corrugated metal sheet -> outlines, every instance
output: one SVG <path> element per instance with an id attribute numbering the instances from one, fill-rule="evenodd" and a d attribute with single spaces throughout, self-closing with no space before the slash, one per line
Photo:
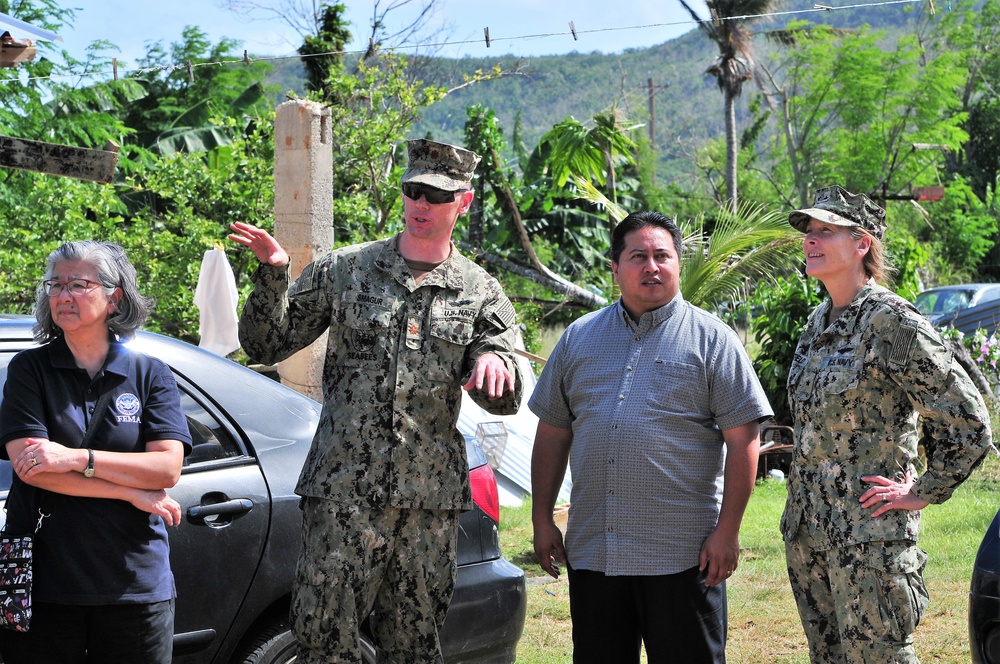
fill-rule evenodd
<path id="1" fill-rule="evenodd" d="M 475 438 L 479 423 L 503 422 L 507 431 L 507 443 L 502 456 L 499 468 L 494 468 L 497 475 L 501 504 L 508 506 L 519 506 L 522 500 L 531 495 L 531 476 L 530 471 L 531 455 L 538 419 L 526 405 L 534 387 L 535 379 L 529 360 L 518 355 L 517 359 L 525 384 L 522 404 L 518 414 L 510 416 L 495 416 L 480 408 L 464 391 L 459 421 L 459 430 L 468 438 Z M 571 485 L 569 468 L 558 495 L 557 502 L 569 502 Z"/>
<path id="2" fill-rule="evenodd" d="M 62 38 L 55 33 L 33 25 L 2 13 L 0 13 L 0 32 L 7 30 L 11 32 L 11 36 L 17 40 L 28 38 L 38 41 L 62 41 Z"/>

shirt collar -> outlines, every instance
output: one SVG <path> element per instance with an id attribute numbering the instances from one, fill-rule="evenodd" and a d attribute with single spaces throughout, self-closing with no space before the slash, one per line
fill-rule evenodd
<path id="1" fill-rule="evenodd" d="M 102 372 L 115 374 L 122 376 L 128 376 L 129 360 L 128 352 L 124 345 L 120 342 L 109 332 L 110 347 Z M 66 342 L 64 335 L 60 334 L 49 342 L 50 361 L 54 369 L 78 370 L 76 361 Z"/>
<path id="2" fill-rule="evenodd" d="M 616 302 L 619 312 L 618 314 L 628 327 L 641 330 L 650 329 L 659 325 L 676 313 L 684 299 L 679 289 L 678 292 L 672 300 L 658 308 L 644 313 L 640 318 L 638 322 L 632 320 L 624 306 L 621 298 Z"/>
<path id="3" fill-rule="evenodd" d="M 865 303 L 872 295 L 885 289 L 877 284 L 874 279 L 870 278 L 852 300 L 846 309 L 831 327 L 838 331 L 849 335 L 855 333 L 860 313 Z M 817 312 L 821 321 L 825 321 L 833 305 L 832 300 L 827 299 Z"/>
<path id="4" fill-rule="evenodd" d="M 391 275 L 397 282 L 411 290 L 415 290 L 416 286 L 412 274 L 398 248 L 399 234 L 383 242 L 381 250 L 375 263 L 377 267 Z M 421 282 L 419 286 L 440 286 L 453 290 L 464 290 L 464 276 L 456 258 L 457 250 L 452 242 L 451 252 L 448 258 L 426 275 Z"/>

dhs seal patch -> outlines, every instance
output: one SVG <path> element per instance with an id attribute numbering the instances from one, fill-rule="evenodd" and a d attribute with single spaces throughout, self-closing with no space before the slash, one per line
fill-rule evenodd
<path id="1" fill-rule="evenodd" d="M 115 408 L 118 413 L 116 417 L 119 423 L 140 423 L 141 402 L 134 394 L 128 393 L 123 393 L 116 398 L 115 403 Z"/>

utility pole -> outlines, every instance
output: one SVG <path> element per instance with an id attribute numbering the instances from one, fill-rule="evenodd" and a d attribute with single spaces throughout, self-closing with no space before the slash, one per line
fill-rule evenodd
<path id="1" fill-rule="evenodd" d="M 654 165 L 655 163 L 656 146 L 655 131 L 655 106 L 654 99 L 656 92 L 667 88 L 670 84 L 664 84 L 658 86 L 654 85 L 653 79 L 650 73 L 647 79 L 648 112 L 649 116 L 648 126 L 649 130 L 650 147 L 654 154 Z M 655 182 L 655 172 L 654 174 L 654 184 Z"/>

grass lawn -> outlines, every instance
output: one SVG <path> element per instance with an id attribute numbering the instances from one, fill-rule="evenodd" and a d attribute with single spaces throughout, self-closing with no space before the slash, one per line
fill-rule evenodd
<path id="1" fill-rule="evenodd" d="M 741 664 L 808 664 L 807 649 L 785 572 L 783 548 L 778 525 L 785 498 L 784 484 L 770 480 L 757 484 L 741 530 L 741 565 L 728 584 L 729 620 L 728 662 Z M 918 654 L 924 663 L 968 663 L 967 601 L 972 567 L 980 541 L 1000 505 L 1000 460 L 991 455 L 947 503 L 924 509 L 920 545 L 930 556 L 924 576 L 930 593 L 930 607 L 915 636 Z M 529 504 L 516 509 L 504 508 L 501 521 L 501 541 L 506 558 L 526 570 L 529 582 L 527 621 L 518 648 L 518 664 L 569 663 L 572 654 L 568 586 L 565 579 L 550 583 L 534 561 Z"/>

